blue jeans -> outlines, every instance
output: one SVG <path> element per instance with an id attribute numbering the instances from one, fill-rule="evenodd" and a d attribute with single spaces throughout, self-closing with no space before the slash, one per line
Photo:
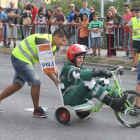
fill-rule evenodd
<path id="1" fill-rule="evenodd" d="M 101 37 L 93 37 L 92 40 L 92 47 L 96 47 L 97 44 L 97 47 L 101 47 Z"/>
<path id="2" fill-rule="evenodd" d="M 13 55 L 11 55 L 11 61 L 13 66 L 15 70 L 15 74 L 13 79 L 13 83 L 18 83 L 23 87 L 26 81 L 27 83 L 28 81 L 28 86 L 32 86 L 39 85 L 41 83 L 39 77 L 33 67 L 34 66 L 32 66 L 29 64 L 18 59 Z"/>
<path id="3" fill-rule="evenodd" d="M 122 46 L 122 37 L 123 29 L 122 28 L 118 28 L 116 29 L 115 30 L 115 46 L 118 46 L 116 47 Z"/>
<path id="4" fill-rule="evenodd" d="M 130 42 L 129 37 L 129 33 L 124 33 L 124 37 L 125 45 L 125 49 L 130 49 Z M 130 55 L 130 51 L 126 51 L 126 56 L 129 56 Z"/>
<path id="5" fill-rule="evenodd" d="M 44 34 L 45 32 L 45 27 L 40 27 L 39 29 L 39 33 L 40 33 Z"/>
<path id="6" fill-rule="evenodd" d="M 3 46 L 6 46 L 6 26 L 7 25 L 3 24 Z"/>

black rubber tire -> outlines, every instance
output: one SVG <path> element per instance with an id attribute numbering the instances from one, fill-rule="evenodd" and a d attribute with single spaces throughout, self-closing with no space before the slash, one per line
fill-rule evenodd
<path id="1" fill-rule="evenodd" d="M 74 119 L 76 115 L 75 110 L 70 106 L 66 106 L 58 108 L 55 112 L 55 120 L 56 120 L 58 124 L 63 125 L 69 125 Z"/>
<path id="2" fill-rule="evenodd" d="M 137 122 L 133 123 L 129 122 L 129 120 L 123 118 L 127 118 L 125 116 L 126 114 L 123 114 L 125 113 L 115 111 L 115 114 L 120 123 L 121 123 L 127 127 L 132 128 L 134 128 L 140 126 L 140 116 L 139 119 Z M 131 96 L 134 95 L 140 97 L 140 93 L 137 92 L 132 90 L 127 90 L 122 92 L 123 94 L 127 93 L 129 98 Z M 131 117 L 131 115 L 127 114 L 129 118 Z M 135 119 L 133 116 L 132 117 L 132 119 Z M 122 117 L 123 115 L 124 117 Z"/>
<path id="3" fill-rule="evenodd" d="M 90 115 L 90 111 L 84 111 L 82 112 L 76 112 L 76 115 L 81 119 L 83 119 Z"/>

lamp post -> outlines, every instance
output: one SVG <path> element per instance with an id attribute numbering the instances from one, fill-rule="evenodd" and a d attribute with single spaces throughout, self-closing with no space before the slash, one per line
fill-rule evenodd
<path id="1" fill-rule="evenodd" d="M 101 0 L 101 16 L 103 19 L 104 15 L 104 2 L 105 1 Z"/>

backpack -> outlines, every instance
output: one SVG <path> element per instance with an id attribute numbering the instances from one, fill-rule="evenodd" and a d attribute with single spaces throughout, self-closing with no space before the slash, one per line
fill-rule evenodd
<path id="1" fill-rule="evenodd" d="M 29 12 L 27 12 L 27 17 L 25 18 L 23 18 L 23 25 L 31 25 L 31 18 L 29 16 Z"/>

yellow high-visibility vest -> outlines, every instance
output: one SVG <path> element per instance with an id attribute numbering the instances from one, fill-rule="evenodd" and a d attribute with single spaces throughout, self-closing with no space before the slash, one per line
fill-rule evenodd
<path id="1" fill-rule="evenodd" d="M 134 17 L 132 18 L 133 30 L 137 31 L 137 33 L 132 33 L 132 39 L 136 39 L 140 38 L 140 19 L 138 23 L 136 17 Z"/>
<path id="2" fill-rule="evenodd" d="M 16 58 L 33 66 L 34 64 L 39 62 L 38 52 L 37 47 L 37 45 L 41 44 L 45 44 L 43 42 L 45 39 L 45 43 L 52 43 L 52 35 L 50 34 L 33 34 L 21 41 L 19 45 L 15 47 L 15 48 L 12 52 L 12 53 Z M 52 46 L 52 51 L 54 52 L 56 50 L 56 46 Z M 38 44 L 36 44 L 37 41 L 35 40 L 38 40 Z"/>

